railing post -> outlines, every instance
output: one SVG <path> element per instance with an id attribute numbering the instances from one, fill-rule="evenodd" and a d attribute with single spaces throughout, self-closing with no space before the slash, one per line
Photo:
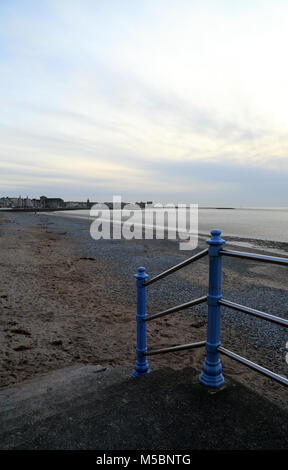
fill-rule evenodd
<path id="1" fill-rule="evenodd" d="M 131 377 L 136 377 L 144 375 L 150 372 L 149 367 L 148 361 L 146 357 L 143 353 L 147 350 L 146 341 L 146 322 L 143 321 L 143 319 L 146 315 L 146 288 L 143 282 L 148 276 L 145 272 L 145 267 L 138 267 L 138 273 L 133 276 L 136 278 L 137 292 L 137 312 L 136 316 L 137 326 L 137 340 L 136 353 L 137 357 L 133 375 Z"/>
<path id="2" fill-rule="evenodd" d="M 222 259 L 219 252 L 226 241 L 220 238 L 221 232 L 220 230 L 212 230 L 211 232 L 212 238 L 206 241 L 209 245 L 209 290 L 207 298 L 208 310 L 208 322 L 206 348 L 206 357 L 199 380 L 205 386 L 217 388 L 224 384 L 224 378 L 222 374 L 222 367 L 217 350 L 220 345 L 220 312 L 221 306 L 217 303 L 222 297 L 221 293 L 222 263 Z"/>

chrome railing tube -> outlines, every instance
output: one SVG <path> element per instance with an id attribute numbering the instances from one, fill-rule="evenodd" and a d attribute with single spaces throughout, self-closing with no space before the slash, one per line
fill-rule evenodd
<path id="1" fill-rule="evenodd" d="M 206 249 L 202 251 L 193 256 L 178 264 L 161 273 L 148 281 L 145 282 L 144 285 L 147 286 L 171 274 L 195 261 L 196 261 L 200 259 L 208 254 L 208 249 Z"/>
<path id="2" fill-rule="evenodd" d="M 180 311 L 181 310 L 186 309 L 193 306 L 206 302 L 207 298 L 207 296 L 203 296 L 203 297 L 188 302 L 171 308 L 161 312 L 154 314 L 149 315 L 145 317 L 143 317 L 142 321 L 149 321 L 169 314 Z"/>

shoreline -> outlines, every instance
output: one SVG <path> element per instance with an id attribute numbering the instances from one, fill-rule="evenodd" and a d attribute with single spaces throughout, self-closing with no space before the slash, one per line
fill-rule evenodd
<path id="1" fill-rule="evenodd" d="M 175 242 L 167 240 L 92 240 L 89 233 L 90 222 L 81 218 L 59 217 L 49 214 L 5 214 L 5 220 L 0 219 L 0 239 L 1 261 L 0 280 L 1 342 L 0 387 L 14 384 L 52 370 L 76 363 L 130 366 L 132 375 L 135 361 L 136 324 L 135 320 L 136 294 L 134 274 L 140 264 L 145 266 L 150 277 L 189 257 L 189 252 L 179 250 Z M 288 292 L 283 267 L 226 259 L 223 269 L 223 291 L 227 299 L 286 318 L 288 314 Z M 227 348 L 282 375 L 287 376 L 288 366 L 285 360 L 285 348 L 287 337 L 284 328 L 222 308 L 222 345 Z M 208 283 L 207 260 L 204 259 L 168 277 L 159 284 L 148 288 L 147 297 L 148 313 L 153 313 L 206 294 Z M 202 340 L 206 335 L 207 320 L 206 306 L 202 304 L 194 308 L 151 322 L 148 328 L 148 347 L 162 347 Z M 288 407 L 285 388 L 222 356 L 224 376 L 230 376 L 261 393 L 282 407 Z M 201 370 L 205 354 L 199 350 L 192 353 L 187 352 L 173 353 L 154 357 L 148 361 L 152 370 L 168 366 L 178 369 L 188 366 Z M 199 249 L 206 245 L 200 240 Z"/>
<path id="2" fill-rule="evenodd" d="M 247 248 L 264 251 L 275 254 L 284 255 L 288 256 L 288 242 L 284 242 L 280 241 L 257 238 L 246 237 L 242 237 L 238 235 L 224 234 L 223 237 L 226 241 L 226 243 L 239 248 Z M 53 214 L 53 211 L 48 214 L 51 216 L 67 218 L 75 218 L 84 219 L 90 222 L 93 218 L 83 214 L 74 215 L 70 214 L 61 213 L 61 211 Z M 208 232 L 199 231 L 198 236 L 198 240 L 205 242 L 207 238 L 210 238 L 210 233 Z M 175 243 L 179 243 L 177 241 L 170 240 Z"/>

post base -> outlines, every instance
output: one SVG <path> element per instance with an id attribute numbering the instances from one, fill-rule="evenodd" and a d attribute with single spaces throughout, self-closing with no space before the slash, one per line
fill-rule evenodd
<path id="1" fill-rule="evenodd" d="M 134 378 L 145 375 L 150 373 L 149 367 L 146 371 L 139 371 L 135 369 L 132 375 L 132 378 Z"/>
<path id="2" fill-rule="evenodd" d="M 199 382 L 204 385 L 208 387 L 216 388 L 220 387 L 224 385 L 224 377 L 222 373 L 222 365 L 220 360 L 216 355 L 215 359 L 207 358 L 206 359 L 203 365 L 202 372 L 199 377 Z M 209 349 L 208 349 L 207 353 L 210 354 L 211 355 L 211 352 L 209 353 Z"/>
<path id="3" fill-rule="evenodd" d="M 145 375 L 149 373 L 150 373 L 150 371 L 148 361 L 146 361 L 146 363 L 139 365 L 136 361 L 136 363 L 133 374 L 132 373 L 132 378 L 133 378 Z"/>
<path id="4" fill-rule="evenodd" d="M 208 375 L 203 372 L 202 372 L 199 377 L 199 381 L 202 385 L 213 388 L 218 388 L 224 385 L 224 377 L 222 373 L 219 374 L 214 376 L 212 375 Z"/>

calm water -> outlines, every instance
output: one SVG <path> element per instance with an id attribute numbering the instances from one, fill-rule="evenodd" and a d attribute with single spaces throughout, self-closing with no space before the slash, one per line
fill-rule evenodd
<path id="1" fill-rule="evenodd" d="M 288 208 L 283 208 L 279 209 L 235 209 L 231 210 L 227 209 L 207 209 L 199 210 L 199 232 L 208 233 L 211 228 L 218 228 L 223 231 L 223 235 L 236 236 L 243 238 L 250 238 L 273 241 L 288 242 Z"/>
<path id="2" fill-rule="evenodd" d="M 216 228 L 220 229 L 224 236 L 234 236 L 244 238 L 249 238 L 280 242 L 288 242 L 288 208 L 262 209 L 257 208 L 253 209 L 199 209 L 198 215 L 199 233 L 208 234 L 212 228 Z M 78 210 L 76 211 L 64 211 L 60 213 L 72 217 L 82 217 L 89 218 L 89 210 Z"/>

